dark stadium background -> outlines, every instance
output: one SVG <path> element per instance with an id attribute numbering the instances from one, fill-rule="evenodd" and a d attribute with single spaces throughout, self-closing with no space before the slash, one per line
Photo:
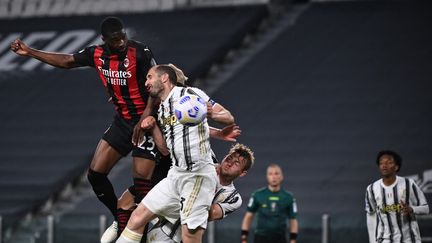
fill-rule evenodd
<path id="1" fill-rule="evenodd" d="M 149 45 L 159 63 L 175 63 L 190 77 L 189 85 L 195 85 L 209 92 L 213 98 L 231 110 L 243 131 L 239 141 L 255 150 L 256 164 L 246 176 L 235 183 L 243 198 L 243 207 L 226 219 L 216 223 L 216 243 L 237 242 L 240 235 L 240 225 L 250 194 L 255 190 L 266 185 L 264 168 L 271 163 L 278 163 L 284 168 L 284 187 L 297 197 L 300 224 L 299 243 L 320 242 L 322 214 L 330 215 L 330 242 L 367 243 L 364 207 L 364 191 L 367 185 L 379 178 L 375 160 L 376 153 L 384 148 L 398 151 L 404 159 L 400 175 L 413 177 L 422 187 L 430 204 L 432 200 L 432 81 L 432 1 L 275 1 L 265 4 L 219 4 L 212 6 L 181 5 L 163 11 L 123 12 L 106 14 L 90 13 L 53 16 L 27 16 L 13 9 L 12 1 L 2 1 L 0 8 L 0 211 L 3 242 L 47 242 L 47 215 L 54 215 L 56 242 L 98 242 L 100 214 L 108 216 L 108 224 L 112 223 L 108 211 L 96 200 L 84 175 L 97 142 L 111 120 L 113 108 L 96 73 L 90 69 L 63 70 L 48 68 L 42 64 L 17 56 L 9 50 L 10 41 L 18 37 L 33 42 L 31 46 L 42 49 L 52 47 L 52 51 L 76 52 L 89 44 L 99 42 L 99 23 L 105 16 L 116 15 L 123 19 L 131 37 Z M 131 183 L 130 156 L 120 162 L 111 175 L 118 194 Z M 418 218 L 424 242 L 431 241 L 432 221 L 430 216 Z M 214 149 L 220 160 L 231 144 L 225 142 L 212 141 Z"/>

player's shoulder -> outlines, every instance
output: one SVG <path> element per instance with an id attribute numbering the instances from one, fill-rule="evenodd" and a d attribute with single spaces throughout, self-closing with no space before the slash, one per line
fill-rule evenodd
<path id="1" fill-rule="evenodd" d="M 95 50 L 95 49 L 99 47 L 102 48 L 102 44 L 98 45 L 91 45 L 84 48 L 78 51 L 78 53 L 82 53 L 87 52 L 87 53 L 89 52 L 93 53 Z"/>
<path id="2" fill-rule="evenodd" d="M 369 184 L 366 188 L 366 190 L 370 190 L 376 188 L 374 187 L 379 187 L 380 183 L 381 183 L 382 179 L 379 179 Z"/>
<path id="3" fill-rule="evenodd" d="M 397 176 L 398 183 L 400 184 L 407 183 L 407 181 L 410 185 L 415 184 L 416 184 L 415 180 L 413 178 L 407 177 Z"/>
<path id="4" fill-rule="evenodd" d="M 267 187 L 262 187 L 264 188 L 260 188 L 256 190 L 251 194 L 257 196 L 263 195 L 268 193 L 267 191 Z"/>
<path id="5" fill-rule="evenodd" d="M 145 44 L 139 41 L 133 40 L 128 40 L 128 45 L 137 49 L 142 50 L 145 52 L 148 51 L 150 52 L 150 48 Z"/>
<path id="6" fill-rule="evenodd" d="M 195 87 L 187 87 L 186 89 L 186 93 L 199 96 L 200 97 L 206 100 L 207 102 L 208 100 L 206 99 L 210 99 L 210 98 L 207 93 L 199 88 Z M 210 100 L 210 101 L 214 103 L 214 102 Z"/>
<path id="7" fill-rule="evenodd" d="M 290 191 L 283 189 L 281 189 L 280 192 L 282 196 L 289 198 L 294 198 L 294 194 Z"/>
<path id="8" fill-rule="evenodd" d="M 191 94 L 200 93 L 204 93 L 204 91 L 197 87 L 187 87 L 186 89 L 187 93 Z"/>

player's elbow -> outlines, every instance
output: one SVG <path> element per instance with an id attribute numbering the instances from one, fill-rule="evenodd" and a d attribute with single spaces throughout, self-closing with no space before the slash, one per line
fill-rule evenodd
<path id="1" fill-rule="evenodd" d="M 232 124 L 235 123 L 235 120 L 233 115 L 228 111 L 228 124 Z"/>
<path id="2" fill-rule="evenodd" d="M 69 69 L 73 68 L 78 67 L 73 56 L 74 55 L 65 55 L 63 58 L 63 59 L 57 66 L 61 68 L 68 69 Z"/>

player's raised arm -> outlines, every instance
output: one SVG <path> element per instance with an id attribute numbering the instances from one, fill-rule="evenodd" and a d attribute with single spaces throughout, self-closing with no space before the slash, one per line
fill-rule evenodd
<path id="1" fill-rule="evenodd" d="M 230 124 L 232 125 L 225 126 L 225 127 L 221 129 L 215 128 L 210 126 L 210 135 L 212 138 L 216 138 L 222 140 L 231 142 L 235 142 L 237 141 L 236 138 L 241 135 L 241 131 L 239 126 L 235 124 Z"/>
<path id="2" fill-rule="evenodd" d="M 213 103 L 209 102 L 207 104 L 207 117 L 217 122 L 227 125 L 233 124 L 234 122 L 234 118 L 232 114 L 228 110 L 218 103 L 211 104 Z"/>
<path id="3" fill-rule="evenodd" d="M 35 49 L 28 46 L 23 42 L 19 39 L 17 39 L 11 43 L 10 49 L 18 55 L 27 57 L 31 57 L 39 60 L 42 62 L 49 64 L 56 67 L 63 68 L 73 68 L 78 66 L 76 63 L 74 58 L 72 54 L 65 54 L 61 53 L 47 52 Z"/>

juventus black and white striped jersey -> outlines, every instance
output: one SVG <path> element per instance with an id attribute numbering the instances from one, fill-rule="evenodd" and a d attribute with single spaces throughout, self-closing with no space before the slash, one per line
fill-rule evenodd
<path id="1" fill-rule="evenodd" d="M 218 183 L 216 192 L 215 196 L 213 200 L 213 203 L 217 203 L 221 208 L 223 212 L 223 218 L 224 218 L 229 214 L 240 208 L 242 204 L 242 200 L 241 196 L 234 186 L 233 182 L 231 184 L 227 186 L 223 186 Z"/>
<path id="2" fill-rule="evenodd" d="M 181 96 L 188 93 L 197 95 L 206 101 L 211 101 L 208 95 L 198 88 L 184 87 L 175 86 L 171 91 L 165 100 L 160 104 L 158 112 L 158 122 L 164 135 L 166 143 L 170 151 L 172 161 L 174 166 L 178 169 L 186 171 L 196 171 L 204 165 L 213 163 L 211 155 L 209 136 L 209 128 L 206 117 L 200 124 L 194 126 L 186 126 L 180 123 L 176 118 L 173 107 L 175 102 L 177 102 Z"/>
<path id="3" fill-rule="evenodd" d="M 395 182 L 391 186 L 386 186 L 381 179 L 368 186 L 366 191 L 365 202 L 368 221 L 367 225 L 368 229 L 370 242 L 388 242 L 421 243 L 419 228 L 415 216 L 417 214 L 426 214 L 430 211 L 424 194 L 413 180 L 398 176 Z M 413 208 L 414 214 L 409 216 L 403 216 L 401 209 L 401 201 Z"/>

